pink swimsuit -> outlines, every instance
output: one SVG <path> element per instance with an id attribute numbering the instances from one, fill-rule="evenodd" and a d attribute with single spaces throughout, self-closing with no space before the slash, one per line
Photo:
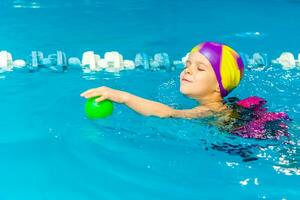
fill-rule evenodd
<path id="1" fill-rule="evenodd" d="M 252 96 L 242 100 L 238 101 L 236 104 L 237 109 L 246 111 L 247 113 L 251 113 L 252 119 L 246 123 L 236 128 L 231 131 L 232 134 L 237 135 L 244 138 L 267 139 L 278 139 L 282 136 L 288 137 L 289 135 L 288 131 L 288 127 L 285 121 L 289 121 L 290 119 L 286 113 L 282 112 L 269 112 L 262 106 L 267 103 L 265 100 L 259 97 Z M 246 121 L 248 120 L 243 120 Z"/>

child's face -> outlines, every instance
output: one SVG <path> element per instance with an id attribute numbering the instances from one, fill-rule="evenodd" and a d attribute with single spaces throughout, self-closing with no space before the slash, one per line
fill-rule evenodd
<path id="1" fill-rule="evenodd" d="M 180 77 L 180 92 L 192 98 L 199 99 L 209 96 L 216 92 L 219 92 L 218 82 L 217 82 L 215 74 L 211 65 L 208 59 L 199 52 L 194 52 L 189 54 L 185 65 L 185 69 L 181 72 Z"/>

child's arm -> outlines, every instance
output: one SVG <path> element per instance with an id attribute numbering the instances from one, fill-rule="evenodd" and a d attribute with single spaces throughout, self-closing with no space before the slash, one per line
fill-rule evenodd
<path id="1" fill-rule="evenodd" d="M 177 110 L 166 105 L 161 103 L 145 99 L 134 95 L 129 93 L 126 93 L 127 97 L 125 99 L 124 104 L 139 113 L 146 116 L 168 117 L 187 118 L 192 118 L 208 116 L 210 114 L 209 111 L 201 107 L 197 107 L 192 109 L 181 110 Z"/>
<path id="2" fill-rule="evenodd" d="M 134 95 L 124 91 L 116 90 L 106 87 L 99 87 L 101 88 L 96 88 L 88 90 L 80 95 L 83 97 L 88 98 L 97 96 L 101 96 L 95 101 L 102 101 L 108 99 L 118 103 L 122 103 L 126 105 L 135 111 L 143 115 L 148 116 L 167 117 L 190 118 L 202 117 L 207 116 L 211 114 L 209 110 L 202 107 L 197 107 L 192 109 L 182 110 L 177 110 L 170 107 L 161 103 L 145 99 Z"/>

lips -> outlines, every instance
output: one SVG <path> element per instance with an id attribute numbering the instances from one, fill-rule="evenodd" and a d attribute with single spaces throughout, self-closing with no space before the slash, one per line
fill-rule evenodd
<path id="1" fill-rule="evenodd" d="M 190 82 L 193 82 L 185 78 L 182 78 L 182 81 L 188 82 L 192 83 Z"/>

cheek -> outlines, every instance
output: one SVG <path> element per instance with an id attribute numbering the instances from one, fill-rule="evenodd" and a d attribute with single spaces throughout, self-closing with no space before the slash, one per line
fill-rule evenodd
<path id="1" fill-rule="evenodd" d="M 210 75 L 205 72 L 201 73 L 203 74 L 199 73 L 195 78 L 195 86 L 196 84 L 198 88 L 202 90 L 213 90 L 213 89 L 215 86 L 215 79 L 214 81 L 213 77 L 209 76 Z"/>
<path id="2" fill-rule="evenodd" d="M 204 72 L 200 73 L 198 73 L 194 78 L 195 85 L 196 84 L 201 85 L 205 85 L 210 82 L 208 75 Z"/>

